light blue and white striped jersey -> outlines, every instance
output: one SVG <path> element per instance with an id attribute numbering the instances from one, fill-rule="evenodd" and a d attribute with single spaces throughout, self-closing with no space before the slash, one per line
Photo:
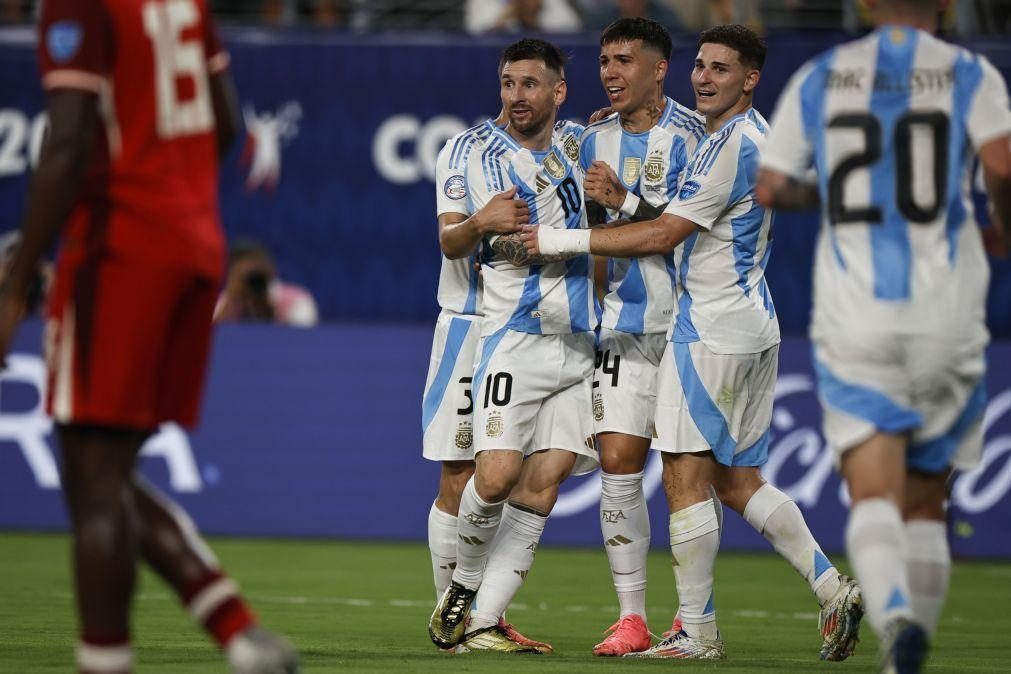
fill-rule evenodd
<path id="1" fill-rule="evenodd" d="M 436 164 L 435 177 L 438 216 L 448 213 L 457 213 L 468 217 L 476 211 L 471 197 L 472 189 L 468 183 L 467 164 L 473 152 L 478 152 L 495 127 L 493 120 L 488 120 L 450 138 L 439 153 Z M 438 303 L 442 309 L 461 314 L 482 315 L 481 278 L 475 267 L 478 253 L 470 257 L 451 261 L 443 254 L 438 289 Z"/>
<path id="2" fill-rule="evenodd" d="M 750 109 L 729 121 L 718 131 L 704 138 L 681 175 L 678 192 L 665 212 L 690 220 L 705 231 L 695 231 L 683 243 L 679 272 L 680 286 L 678 315 L 670 339 L 679 343 L 702 341 L 708 349 L 719 354 L 739 354 L 758 353 L 779 343 L 780 334 L 774 306 L 764 273 L 769 257 L 773 211 L 759 206 L 754 197 L 761 150 L 768 125 L 757 111 Z"/>
<path id="3" fill-rule="evenodd" d="M 983 320 L 989 271 L 970 201 L 972 156 L 982 144 L 1011 132 L 1011 113 L 1006 85 L 998 71 L 985 58 L 909 27 L 885 26 L 859 40 L 841 45 L 808 62 L 794 75 L 779 102 L 762 160 L 765 166 L 805 181 L 817 180 L 822 205 L 822 225 L 816 252 L 813 336 L 833 334 L 841 330 L 952 335 L 971 340 L 988 339 Z"/>
<path id="4" fill-rule="evenodd" d="M 676 192 L 678 176 L 700 140 L 705 134 L 705 124 L 702 116 L 667 97 L 667 105 L 656 126 L 646 132 L 634 133 L 624 130 L 617 114 L 588 127 L 583 137 L 580 153 L 580 162 L 585 172 L 595 160 L 607 162 L 627 189 L 651 205 L 659 206 L 669 202 Z M 670 327 L 675 310 L 675 263 L 672 255 L 609 260 L 608 289 L 604 302 L 602 326 L 635 335 L 666 332 Z"/>
<path id="5" fill-rule="evenodd" d="M 494 127 L 494 120 L 487 120 L 450 138 L 438 155 L 435 174 L 437 205 L 437 216 L 446 213 L 458 213 L 468 217 L 478 210 L 470 197 L 471 190 L 467 182 L 466 166 L 475 148 L 479 148 L 474 156 L 481 157 L 483 142 L 488 139 Z M 438 303 L 441 308 L 460 314 L 482 314 L 482 280 L 475 267 L 479 252 L 469 258 L 450 260 L 443 255 L 438 290 Z M 559 120 L 553 127 L 553 142 L 557 143 L 571 136 L 577 140 L 584 130 L 582 125 L 566 120 Z"/>
<path id="6" fill-rule="evenodd" d="M 597 325 L 589 254 L 562 261 L 519 268 L 493 252 L 492 244 L 497 237 L 492 236 L 483 246 L 482 273 L 484 288 L 484 309 L 483 334 L 489 335 L 503 328 L 534 334 L 559 334 L 592 331 Z M 587 227 L 583 205 L 582 174 L 578 164 L 579 139 L 584 127 L 570 123 L 548 151 L 536 152 L 523 148 L 504 130 L 495 128 L 472 156 L 467 168 L 471 199 L 476 210 L 496 194 L 516 184 L 518 198 L 528 202 L 531 223 L 546 227 L 573 229 Z"/>

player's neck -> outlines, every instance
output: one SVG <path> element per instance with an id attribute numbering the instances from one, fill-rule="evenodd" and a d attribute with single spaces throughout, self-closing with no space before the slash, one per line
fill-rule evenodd
<path id="1" fill-rule="evenodd" d="M 706 114 L 706 131 L 707 135 L 713 134 L 721 129 L 732 119 L 747 112 L 751 107 L 752 98 L 750 96 L 743 96 L 732 106 L 720 114 L 711 116 Z"/>
<path id="2" fill-rule="evenodd" d="M 543 151 L 548 150 L 551 146 L 552 135 L 555 119 L 551 119 L 541 129 L 534 133 L 528 135 L 520 132 L 514 128 L 511 124 L 506 127 L 506 132 L 523 148 L 533 151 Z"/>
<path id="3" fill-rule="evenodd" d="M 654 99 L 642 106 L 630 111 L 620 113 L 619 117 L 622 128 L 632 133 L 643 133 L 653 128 L 659 121 L 666 107 L 666 97 L 661 97 L 658 99 Z"/>
<path id="4" fill-rule="evenodd" d="M 936 32 L 938 27 L 936 14 L 930 13 L 930 14 L 897 10 L 886 10 L 883 8 L 878 10 L 875 20 L 877 27 L 892 26 L 898 26 L 909 27 L 927 32 L 932 34 Z"/>

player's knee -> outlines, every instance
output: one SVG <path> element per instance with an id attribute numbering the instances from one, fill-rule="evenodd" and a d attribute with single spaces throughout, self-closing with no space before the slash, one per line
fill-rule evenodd
<path id="1" fill-rule="evenodd" d="M 732 468 L 722 471 L 713 484 L 713 488 L 718 498 L 722 503 L 736 512 L 743 513 L 752 496 L 760 489 L 765 482 L 757 468 Z"/>
<path id="2" fill-rule="evenodd" d="M 645 461 L 637 455 L 625 452 L 617 451 L 611 451 L 601 451 L 600 458 L 602 471 L 609 474 L 616 475 L 629 475 L 643 472 Z"/>
<path id="3" fill-rule="evenodd" d="M 518 475 L 503 471 L 489 474 L 484 474 L 480 472 L 475 474 L 475 488 L 479 497 L 486 502 L 499 502 L 505 500 L 516 485 L 518 479 Z"/>

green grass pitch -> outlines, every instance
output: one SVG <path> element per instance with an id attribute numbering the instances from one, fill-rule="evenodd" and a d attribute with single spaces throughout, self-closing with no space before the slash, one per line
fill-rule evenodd
<path id="1" fill-rule="evenodd" d="M 590 650 L 617 614 L 603 550 L 546 548 L 540 550 L 532 572 L 508 616 L 526 634 L 553 643 L 557 653 L 548 656 L 442 655 L 429 643 L 425 628 L 434 600 L 427 547 L 417 544 L 217 539 L 211 542 L 226 568 L 238 579 L 266 626 L 284 632 L 298 646 L 305 672 L 388 671 L 574 672 L 637 669 L 695 671 L 818 672 L 865 672 L 874 670 L 876 642 L 865 624 L 857 654 L 845 663 L 820 663 L 814 601 L 805 583 L 780 558 L 770 555 L 721 554 L 716 569 L 716 606 L 729 657 L 725 661 L 703 665 L 666 661 L 631 661 L 591 657 Z M 69 542 L 65 536 L 0 533 L 0 672 L 70 672 L 75 631 L 69 573 Z M 928 672 L 990 672 L 1011 670 L 1006 636 L 1011 630 L 1011 565 L 958 562 L 953 573 L 952 590 Z M 135 600 L 134 638 L 139 672 L 225 672 L 224 660 L 188 620 L 163 582 L 146 572 L 140 577 Z M 667 629 L 674 604 L 669 556 L 657 550 L 650 557 L 648 607 L 653 632 Z"/>

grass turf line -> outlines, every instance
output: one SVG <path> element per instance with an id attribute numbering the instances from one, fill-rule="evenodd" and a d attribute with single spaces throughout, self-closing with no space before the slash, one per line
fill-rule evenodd
<path id="1" fill-rule="evenodd" d="M 535 567 L 508 616 L 526 635 L 553 643 L 557 652 L 552 656 L 442 655 L 433 648 L 424 632 L 434 599 L 428 551 L 424 545 L 318 541 L 215 539 L 211 543 L 224 565 L 239 582 L 266 626 L 286 634 L 298 646 L 305 672 L 384 671 L 581 672 L 586 670 L 675 668 L 687 672 L 722 670 L 741 672 L 873 671 L 877 644 L 865 623 L 856 656 L 844 664 L 818 662 L 817 606 L 806 584 L 784 561 L 773 555 L 721 554 L 716 565 L 716 607 L 729 658 L 724 662 L 701 664 L 592 658 L 590 649 L 618 614 L 603 550 L 545 548 L 538 551 Z M 66 672 L 71 668 L 75 631 L 69 571 L 69 540 L 61 535 L 0 533 L 0 672 Z M 1005 598 L 1011 596 L 1011 564 L 957 563 L 953 574 L 952 590 L 930 662 L 929 672 L 984 672 L 1006 670 L 1005 636 L 1011 629 Z M 138 671 L 146 673 L 224 672 L 224 662 L 209 640 L 193 626 L 166 585 L 146 571 L 139 576 L 133 626 Z M 650 556 L 648 602 L 650 627 L 657 634 L 668 628 L 674 605 L 673 583 L 668 554 L 656 550 Z"/>

